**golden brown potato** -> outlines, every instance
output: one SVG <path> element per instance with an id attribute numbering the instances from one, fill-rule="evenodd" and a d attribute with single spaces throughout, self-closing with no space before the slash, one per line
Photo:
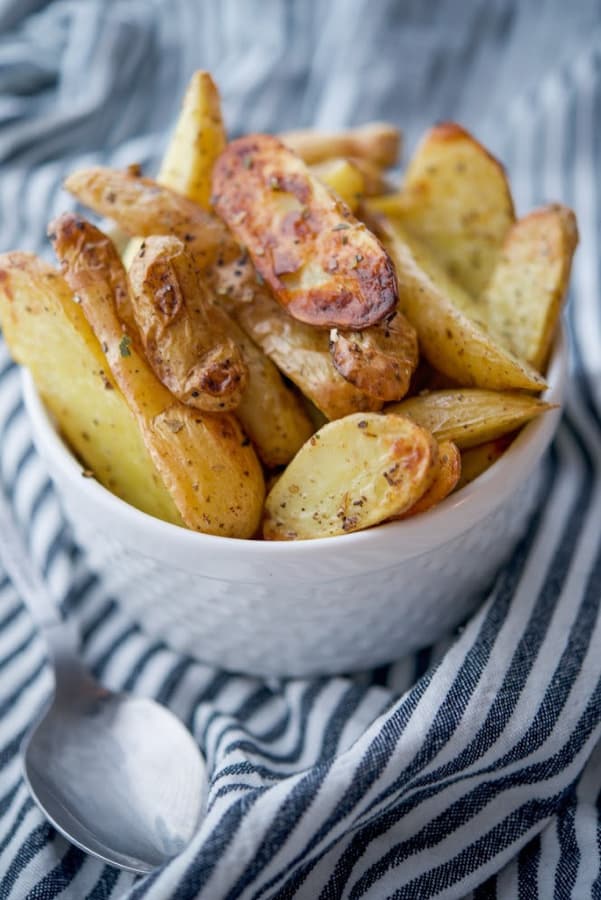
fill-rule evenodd
<path id="1" fill-rule="evenodd" d="M 459 481 L 461 473 L 461 455 L 456 445 L 449 441 L 441 441 L 438 446 L 439 454 L 439 464 L 437 473 L 431 485 L 418 501 L 402 515 L 393 517 L 393 519 L 407 519 L 433 508 L 448 496 L 455 488 Z"/>
<path id="2" fill-rule="evenodd" d="M 123 500 L 151 515 L 175 524 L 182 524 L 182 519 L 146 447 L 137 421 L 115 381 L 100 346 L 70 288 L 54 268 L 30 254 L 13 252 L 0 257 L 0 320 L 5 338 L 15 360 L 28 367 L 44 404 L 55 420 L 61 433 L 84 467 L 104 486 Z"/>
<path id="3" fill-rule="evenodd" d="M 401 224 L 429 247 L 443 269 L 469 293 L 477 297 L 487 285 L 500 253 L 503 241 L 515 217 L 510 189 L 503 167 L 472 135 L 455 123 L 443 123 L 428 131 L 409 163 L 401 192 L 376 202 L 380 210 L 398 217 Z"/>
<path id="4" fill-rule="evenodd" d="M 344 534 L 374 525 L 410 508 L 428 489 L 438 470 L 438 448 L 436 442 L 428 432 L 402 416 L 385 416 L 377 414 L 355 414 L 324 426 L 305 444 L 269 493 L 265 505 L 264 537 L 269 540 L 310 539 Z"/>
<path id="5" fill-rule="evenodd" d="M 356 411 L 381 409 L 382 402 L 362 392 L 340 375 L 334 366 L 330 352 L 328 332 L 304 324 L 294 319 L 263 289 L 255 285 L 255 290 L 249 289 L 251 296 L 244 302 L 239 292 L 226 292 L 220 299 L 228 313 L 236 319 L 242 327 L 276 365 L 328 419 L 337 419 Z"/>
<path id="6" fill-rule="evenodd" d="M 417 333 L 401 312 L 397 311 L 380 324 L 360 332 L 351 332 L 332 329 L 330 336 L 330 349 L 335 367 L 344 378 L 365 393 L 382 401 L 400 400 L 408 391 L 412 375 L 418 363 Z"/>
<path id="7" fill-rule="evenodd" d="M 310 167 L 310 172 L 327 187 L 334 191 L 347 205 L 352 212 L 356 211 L 365 193 L 365 178 L 357 166 L 346 158 L 334 158 Z"/>
<path id="8" fill-rule="evenodd" d="M 147 360 L 160 380 L 182 403 L 210 412 L 236 409 L 248 382 L 248 371 L 241 352 L 230 336 L 225 314 L 212 304 L 206 288 L 199 280 L 195 269 L 182 241 L 171 236 L 151 236 L 145 239 L 132 263 L 129 273 L 135 317 Z"/>
<path id="9" fill-rule="evenodd" d="M 433 367 L 463 385 L 498 390 L 516 389 L 542 391 L 546 386 L 544 379 L 534 369 L 501 346 L 474 317 L 478 308 L 475 301 L 460 289 L 437 264 L 425 246 L 405 232 L 397 222 L 379 217 L 378 228 L 394 261 L 399 288 L 399 306 L 417 331 L 421 351 Z"/>
<path id="10" fill-rule="evenodd" d="M 515 432 L 483 444 L 461 451 L 461 475 L 455 490 L 459 490 L 473 481 L 491 467 L 503 454 L 510 445 L 515 437 Z"/>
<path id="11" fill-rule="evenodd" d="M 253 450 L 234 417 L 228 414 L 212 415 L 194 410 L 175 399 L 154 375 L 138 345 L 137 335 L 129 334 L 117 314 L 115 290 L 127 293 L 127 278 L 115 248 L 105 235 L 85 220 L 73 214 L 65 214 L 50 225 L 51 239 L 64 268 L 66 279 L 81 302 L 85 315 L 102 346 L 112 374 L 137 421 L 150 455 L 185 524 L 192 529 L 224 536 L 248 538 L 254 535 L 260 519 L 264 490 L 262 471 Z"/>
<path id="12" fill-rule="evenodd" d="M 364 196 L 368 198 L 376 196 L 386 195 L 388 192 L 397 190 L 396 186 L 387 178 L 384 170 L 376 163 L 368 159 L 354 156 L 348 158 L 349 163 L 353 165 L 362 175 L 364 182 Z"/>
<path id="13" fill-rule="evenodd" d="M 193 74 L 188 86 L 177 122 L 157 177 L 158 182 L 187 197 L 206 210 L 210 210 L 211 176 L 213 164 L 226 145 L 226 135 L 221 112 L 219 93 L 213 80 L 208 72 L 200 70 Z"/>
<path id="14" fill-rule="evenodd" d="M 374 122 L 337 132 L 326 132 L 315 129 L 306 129 L 284 132 L 279 138 L 308 164 L 318 163 L 331 158 L 345 156 L 369 160 L 382 168 L 388 168 L 394 166 L 399 162 L 401 146 L 401 135 L 397 126 L 384 122 Z"/>
<path id="15" fill-rule="evenodd" d="M 431 431 L 439 441 L 453 441 L 459 448 L 463 449 L 487 442 L 517 429 L 553 406 L 529 395 L 517 392 L 499 392 L 477 389 L 449 389 L 435 391 L 408 398 L 387 408 L 387 412 L 406 416 Z"/>
<path id="16" fill-rule="evenodd" d="M 516 222 L 507 234 L 502 253 L 484 295 L 487 319 L 491 329 L 511 351 L 540 371 L 544 369 L 550 350 L 570 276 L 572 260 L 578 241 L 577 223 L 574 213 L 565 206 L 554 204 L 535 211 Z"/>
<path id="17" fill-rule="evenodd" d="M 299 321 L 322 327 L 344 327 L 358 330 L 377 323 L 395 308 L 398 299 L 392 263 L 379 242 L 363 223 L 358 222 L 344 203 L 336 198 L 312 175 L 301 159 L 275 138 L 267 135 L 252 135 L 230 143 L 216 163 L 213 172 L 214 207 L 239 241 L 247 248 L 255 267 L 284 308 Z"/>
<path id="18" fill-rule="evenodd" d="M 193 254 L 199 266 L 211 264 L 224 247 L 229 248 L 233 241 L 222 222 L 182 195 L 150 179 L 141 177 L 128 170 L 123 171 L 101 167 L 96 167 L 72 173 L 65 181 L 65 188 L 83 204 L 101 216 L 114 220 L 121 230 L 132 237 L 159 234 L 175 236 L 184 242 L 189 253 Z"/>

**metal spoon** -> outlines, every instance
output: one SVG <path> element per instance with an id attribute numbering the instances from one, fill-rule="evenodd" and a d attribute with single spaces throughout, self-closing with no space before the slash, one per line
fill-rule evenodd
<path id="1" fill-rule="evenodd" d="M 5 497 L 0 491 L 0 560 L 46 639 L 55 673 L 55 693 L 47 709 L 26 737 L 22 750 L 25 776 L 35 801 L 51 823 L 71 842 L 108 863 L 137 873 L 148 873 L 181 851 L 193 837 L 205 807 L 207 783 L 204 759 L 190 734 L 174 715 L 154 701 L 109 691 L 94 680 L 77 657 L 77 640 L 73 629 L 62 621 L 42 579 L 33 568 Z"/>

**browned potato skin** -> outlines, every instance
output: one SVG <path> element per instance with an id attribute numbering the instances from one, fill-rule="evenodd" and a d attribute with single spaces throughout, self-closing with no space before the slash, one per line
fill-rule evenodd
<path id="1" fill-rule="evenodd" d="M 81 301 L 84 312 L 103 348 L 113 376 L 138 422 L 146 446 L 185 524 L 192 529 L 221 536 L 249 538 L 255 534 L 260 520 L 264 494 L 264 483 L 261 469 L 253 450 L 234 417 L 226 413 L 215 415 L 194 410 L 178 401 L 156 377 L 141 351 L 137 334 L 128 334 L 125 326 L 118 318 L 115 299 L 116 287 L 127 294 L 127 277 L 115 248 L 107 237 L 92 225 L 74 214 L 65 214 L 50 225 L 51 239 L 64 268 L 66 279 Z"/>
<path id="2" fill-rule="evenodd" d="M 383 403 L 361 391 L 340 375 L 334 366 L 330 352 L 328 332 L 309 326 L 294 319 L 263 289 L 257 286 L 252 295 L 252 301 L 243 302 L 239 293 L 231 292 L 223 295 L 221 299 L 226 309 L 277 366 L 329 420 L 337 419 L 357 411 L 379 410 Z"/>
<path id="3" fill-rule="evenodd" d="M 326 132 L 315 129 L 305 129 L 289 131 L 280 134 L 280 140 L 301 157 L 308 164 L 315 164 L 334 157 L 349 156 L 367 160 L 382 168 L 388 168 L 394 166 L 399 162 L 401 146 L 401 135 L 397 126 L 384 122 L 372 122 L 364 125 L 336 132 Z"/>
<path id="4" fill-rule="evenodd" d="M 380 324 L 360 332 L 347 332 L 333 329 L 330 334 L 330 349 L 335 367 L 342 376 L 363 392 L 384 402 L 399 400 L 407 394 L 412 376 L 418 362 L 418 344 L 415 330 L 399 310 Z"/>
<path id="5" fill-rule="evenodd" d="M 576 218 L 572 210 L 559 204 L 552 204 L 536 210 L 516 222 L 507 234 L 501 255 L 484 295 L 490 327 L 510 350 L 528 362 L 539 371 L 544 371 L 569 282 L 573 256 L 578 243 L 578 232 Z"/>
<path id="6" fill-rule="evenodd" d="M 388 407 L 386 411 L 406 416 L 431 431 L 439 441 L 453 441 L 461 449 L 472 447 L 497 438 L 520 427 L 554 406 L 520 392 L 500 392 L 476 389 L 444 389 L 425 393 L 421 395 L 407 398 L 401 402 Z"/>
<path id="7" fill-rule="evenodd" d="M 403 417 L 360 413 L 329 423 L 319 430 L 301 450 L 270 491 L 266 501 L 263 534 L 267 540 L 292 540 L 336 536 L 360 530 L 386 520 L 411 508 L 430 486 L 438 472 L 438 445 L 430 433 Z"/>
<path id="8" fill-rule="evenodd" d="M 184 196 L 147 178 L 142 177 L 129 170 L 122 171 L 103 167 L 94 167 L 71 174 L 65 181 L 65 188 L 83 204 L 101 216 L 114 220 L 125 233 L 132 237 L 145 237 L 155 234 L 175 236 L 184 242 L 189 253 L 193 254 L 198 266 L 211 264 L 222 250 L 231 246 L 232 238 L 221 221 Z"/>
<path id="9" fill-rule="evenodd" d="M 210 412 L 233 410 L 238 406 L 248 381 L 248 372 L 240 350 L 228 334 L 228 324 L 224 313 L 212 305 L 206 288 L 200 283 L 195 269 L 182 241 L 171 236 L 149 236 L 143 243 L 131 266 L 129 273 L 135 317 L 147 359 L 159 378 L 178 399 L 190 406 Z"/>
<path id="10" fill-rule="evenodd" d="M 505 171 L 500 162 L 464 128 L 452 122 L 438 124 L 428 131 L 420 143 L 408 165 L 399 199 L 397 214 L 402 225 L 430 247 L 440 264 L 457 283 L 474 296 L 479 296 L 488 282 L 501 251 L 502 243 L 515 218 L 512 197 Z"/>
<path id="11" fill-rule="evenodd" d="M 418 501 L 408 510 L 400 516 L 392 517 L 392 519 L 407 519 L 433 508 L 448 496 L 454 490 L 458 483 L 461 475 L 461 455 L 459 449 L 453 442 L 445 441 L 439 443 L 439 464 L 438 471 L 431 485 Z"/>
<path id="12" fill-rule="evenodd" d="M 379 241 L 352 214 L 349 208 L 314 177 L 300 158 L 274 137 L 257 134 L 234 140 L 219 157 L 213 171 L 214 208 L 238 239 L 248 250 L 256 268 L 283 307 L 298 320 L 315 326 L 360 329 L 376 324 L 395 308 L 398 299 L 392 263 Z"/>
<path id="13" fill-rule="evenodd" d="M 513 355 L 488 333 L 485 328 L 471 317 L 478 305 L 452 281 L 424 246 L 397 223 L 380 216 L 377 221 L 377 228 L 394 260 L 399 284 L 400 308 L 417 331 L 422 353 L 434 368 L 463 385 L 495 390 L 527 390 L 540 392 L 546 388 L 545 380 L 530 366 Z"/>

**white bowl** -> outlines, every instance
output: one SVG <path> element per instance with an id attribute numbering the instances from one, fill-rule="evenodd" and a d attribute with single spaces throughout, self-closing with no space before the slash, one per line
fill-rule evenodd
<path id="1" fill-rule="evenodd" d="M 27 372 L 23 372 L 24 398 L 32 424 L 34 441 L 58 489 L 78 542 L 86 549 L 92 566 L 104 576 L 107 588 L 149 635 L 163 640 L 177 650 L 219 667 L 266 676 L 299 676 L 350 671 L 382 664 L 438 639 L 473 610 L 522 535 L 536 499 L 541 459 L 556 430 L 560 410 L 550 411 L 526 426 L 501 459 L 477 480 L 419 517 L 335 538 L 296 542 L 260 542 L 203 535 L 160 521 L 124 503 L 92 479 L 82 478 L 81 467 L 58 435 Z M 564 333 L 559 334 L 549 368 L 546 399 L 560 405 L 566 378 L 567 350 Z"/>

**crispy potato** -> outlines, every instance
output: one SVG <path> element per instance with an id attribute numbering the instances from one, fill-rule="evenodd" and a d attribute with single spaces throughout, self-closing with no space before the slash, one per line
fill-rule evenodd
<path id="1" fill-rule="evenodd" d="M 439 445 L 439 464 L 437 473 L 431 485 L 416 503 L 402 515 L 392 517 L 392 519 L 407 519 L 433 508 L 448 496 L 455 488 L 459 481 L 461 473 L 461 455 L 457 446 L 449 441 L 441 441 Z"/>
<path id="2" fill-rule="evenodd" d="M 330 349 L 335 367 L 344 378 L 365 393 L 382 401 L 398 400 L 406 395 L 418 361 L 418 344 L 415 330 L 401 312 L 397 311 L 382 323 L 360 332 L 351 332 L 332 329 L 330 336 Z"/>
<path id="3" fill-rule="evenodd" d="M 208 72 L 200 70 L 194 73 L 189 83 L 172 137 L 162 162 L 157 181 L 184 195 L 206 210 L 210 210 L 211 176 L 213 164 L 226 145 L 226 135 L 221 112 L 219 93 L 213 80 Z"/>
<path id="4" fill-rule="evenodd" d="M 334 157 L 346 156 L 367 159 L 382 168 L 394 167 L 399 161 L 401 145 L 401 134 L 397 127 L 385 122 L 375 122 L 337 132 L 325 132 L 314 129 L 307 129 L 284 132 L 278 137 L 308 164 L 318 163 Z"/>
<path id="5" fill-rule="evenodd" d="M 377 524 L 412 507 L 430 486 L 438 470 L 438 446 L 428 432 L 402 416 L 386 416 L 375 414 L 355 414 L 324 426 L 305 444 L 267 496 L 263 534 L 267 540 L 310 539 L 344 534 Z"/>
<path id="6" fill-rule="evenodd" d="M 474 317 L 475 302 L 456 285 L 437 264 L 425 246 L 405 232 L 397 222 L 379 217 L 378 228 L 394 261 L 399 287 L 400 307 L 417 331 L 421 351 L 433 367 L 465 386 L 473 386 L 495 390 L 521 389 L 540 392 L 547 386 L 540 374 L 500 345 Z"/>
<path id="7" fill-rule="evenodd" d="M 199 266 L 211 264 L 222 250 L 232 245 L 232 239 L 222 222 L 182 195 L 150 179 L 141 177 L 128 170 L 123 171 L 102 167 L 94 167 L 71 174 L 65 181 L 65 188 L 83 204 L 101 216 L 115 221 L 121 230 L 132 237 L 144 237 L 156 234 L 171 235 L 183 241 Z"/>
<path id="8" fill-rule="evenodd" d="M 0 315 L 4 336 L 16 361 L 29 368 L 43 402 L 56 421 L 60 431 L 83 465 L 104 486 L 126 502 L 153 516 L 175 524 L 182 524 L 182 520 L 146 447 L 137 421 L 115 381 L 100 346 L 70 288 L 56 270 L 31 254 L 14 252 L 0 256 Z"/>
<path id="9" fill-rule="evenodd" d="M 503 454 L 515 438 L 515 432 L 463 451 L 461 455 L 461 475 L 455 490 L 459 490 L 473 481 L 491 467 Z"/>
<path id="10" fill-rule="evenodd" d="M 328 419 L 337 419 L 357 411 L 380 410 L 382 402 L 362 392 L 340 375 L 334 366 L 330 352 L 328 332 L 304 324 L 292 318 L 265 290 L 257 286 L 245 303 L 239 292 L 226 292 L 220 299 L 225 308 L 277 366 Z M 223 274 L 224 266 L 218 271 Z"/>
<path id="11" fill-rule="evenodd" d="M 354 156 L 348 158 L 349 163 L 353 165 L 362 175 L 364 182 L 364 196 L 368 198 L 375 196 L 386 195 L 388 192 L 397 190 L 396 186 L 387 178 L 385 173 L 379 165 L 368 159 Z"/>
<path id="12" fill-rule="evenodd" d="M 345 202 L 352 212 L 356 211 L 365 193 L 365 178 L 357 166 L 346 158 L 334 158 L 311 166 L 310 172 L 325 185 L 332 190 Z"/>
<path id="13" fill-rule="evenodd" d="M 368 229 L 354 218 L 346 205 L 336 198 L 310 172 L 302 161 L 280 141 L 267 135 L 252 135 L 230 143 L 215 165 L 213 172 L 214 205 L 216 210 L 250 254 L 255 267 L 281 304 L 298 320 L 317 326 L 361 329 L 377 323 L 395 308 L 397 301 L 396 285 L 392 263 L 380 243 Z"/>
<path id="14" fill-rule="evenodd" d="M 536 210 L 515 223 L 507 234 L 502 253 L 484 295 L 490 327 L 511 351 L 541 372 L 544 368 L 552 343 L 564 296 L 568 288 L 572 259 L 579 239 L 575 214 L 565 206 L 554 204 Z"/>
<path id="15" fill-rule="evenodd" d="M 195 269 L 182 241 L 171 236 L 151 236 L 146 238 L 133 262 L 129 273 L 135 317 L 147 360 L 160 380 L 183 403 L 210 412 L 236 409 L 247 384 L 248 371 L 240 350 L 230 336 L 225 314 L 211 303 L 206 287 L 199 280 Z"/>
<path id="16" fill-rule="evenodd" d="M 435 391 L 406 399 L 387 408 L 387 412 L 406 416 L 431 431 L 439 441 L 453 441 L 461 450 L 492 440 L 518 428 L 554 406 L 529 395 L 517 392 L 499 392 L 477 389 L 448 389 Z"/>
<path id="17" fill-rule="evenodd" d="M 477 297 L 487 285 L 500 253 L 503 241 L 515 217 L 510 189 L 503 167 L 472 135 L 455 123 L 443 123 L 429 130 L 417 149 L 408 166 L 401 193 L 396 196 L 396 208 L 392 207 L 393 198 L 384 198 L 379 208 L 398 217 L 401 224 L 429 247 L 443 269 L 469 293 Z"/>
<path id="18" fill-rule="evenodd" d="M 264 490 L 262 471 L 253 450 L 234 417 L 225 413 L 218 415 L 204 414 L 177 401 L 155 376 L 138 347 L 137 335 L 128 334 L 116 312 L 115 289 L 127 293 L 126 275 L 114 246 L 98 229 L 74 214 L 64 214 L 50 226 L 52 242 L 65 270 L 66 279 L 81 301 L 84 312 L 104 350 L 111 371 L 137 421 L 149 452 L 185 524 L 192 529 L 217 535 L 249 538 L 254 534 L 260 519 Z"/>

